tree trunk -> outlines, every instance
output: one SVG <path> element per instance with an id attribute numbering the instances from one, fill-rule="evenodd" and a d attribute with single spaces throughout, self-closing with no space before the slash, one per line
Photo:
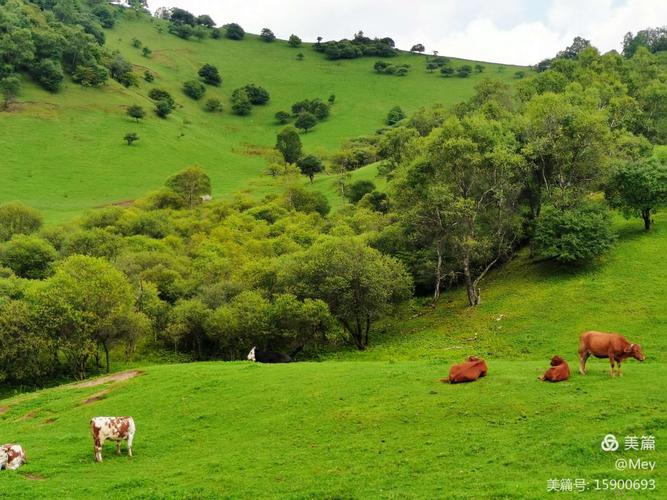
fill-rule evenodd
<path id="1" fill-rule="evenodd" d="M 470 265 L 469 256 L 465 255 L 463 262 L 463 268 L 469 304 L 469 306 L 473 307 L 479 305 L 480 298 L 479 295 L 479 291 L 472 278 L 470 269 Z"/>
<path id="2" fill-rule="evenodd" d="M 434 304 L 438 301 L 440 294 L 441 290 L 442 274 L 442 255 L 439 244 L 437 244 L 436 247 L 437 256 L 436 275 L 432 304 Z"/>
<path id="3" fill-rule="evenodd" d="M 650 209 L 646 209 L 648 210 L 642 210 L 642 216 L 644 223 L 644 227 L 645 231 L 651 230 L 650 229 L 651 225 L 651 218 Z"/>
<path id="4" fill-rule="evenodd" d="M 110 359 L 109 350 L 108 346 L 106 342 L 103 342 L 103 347 L 105 352 L 106 368 L 106 373 L 110 373 Z"/>

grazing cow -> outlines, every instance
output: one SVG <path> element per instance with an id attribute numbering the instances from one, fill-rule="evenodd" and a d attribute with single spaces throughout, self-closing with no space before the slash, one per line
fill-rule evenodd
<path id="1" fill-rule="evenodd" d="M 6 444 L 1 446 L 0 447 L 0 469 L 15 470 L 25 463 L 27 463 L 27 457 L 22 447 L 17 444 Z"/>
<path id="2" fill-rule="evenodd" d="M 282 353 L 269 351 L 260 351 L 254 346 L 246 358 L 251 361 L 265 363 L 290 363 L 294 361 L 291 356 Z"/>
<path id="3" fill-rule="evenodd" d="M 579 366 L 579 370 L 582 375 L 586 375 L 585 365 L 589 356 L 592 355 L 598 358 L 609 358 L 611 366 L 611 377 L 614 377 L 614 365 L 616 362 L 618 376 L 621 376 L 621 364 L 624 359 L 632 357 L 640 361 L 644 361 L 645 357 L 639 344 L 630 343 L 626 338 L 618 334 L 591 331 L 583 333 L 580 337 L 579 354 L 580 361 Z"/>
<path id="4" fill-rule="evenodd" d="M 484 360 L 474 356 L 470 356 L 464 363 L 452 365 L 450 369 L 448 378 L 440 380 L 443 382 L 452 384 L 465 382 L 476 381 L 477 379 L 486 375 L 488 370 L 487 366 Z"/>
<path id="5" fill-rule="evenodd" d="M 543 381 L 558 382 L 568 380 L 570 375 L 569 365 L 562 357 L 558 356 L 554 356 L 551 360 L 551 368 L 546 371 L 543 376 L 537 378 Z"/>
<path id="6" fill-rule="evenodd" d="M 134 421 L 132 417 L 96 417 L 91 419 L 91 430 L 93 435 L 95 460 L 98 462 L 102 462 L 102 451 L 103 445 L 106 440 L 116 441 L 116 454 L 121 455 L 120 447 L 123 440 L 127 440 L 128 456 L 132 457 L 132 445 L 136 429 Z"/>

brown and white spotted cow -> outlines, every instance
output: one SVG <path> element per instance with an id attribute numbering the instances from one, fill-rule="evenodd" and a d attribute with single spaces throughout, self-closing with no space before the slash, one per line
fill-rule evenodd
<path id="1" fill-rule="evenodd" d="M 22 465 L 27 462 L 26 454 L 21 446 L 17 444 L 7 444 L 0 446 L 0 469 L 12 470 L 16 470 Z"/>
<path id="2" fill-rule="evenodd" d="M 136 429 L 134 421 L 132 417 L 95 417 L 91 419 L 91 431 L 93 436 L 95 460 L 98 462 L 102 462 L 102 451 L 103 445 L 106 440 L 116 441 L 116 454 L 121 455 L 120 448 L 122 440 L 127 440 L 128 456 L 132 457 L 132 445 Z"/>

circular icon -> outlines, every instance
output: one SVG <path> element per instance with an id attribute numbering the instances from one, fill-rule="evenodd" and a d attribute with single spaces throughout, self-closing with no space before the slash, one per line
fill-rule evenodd
<path id="1" fill-rule="evenodd" d="M 613 434 L 607 434 L 603 439 L 601 443 L 601 449 L 606 452 L 612 452 L 618 450 L 619 444 L 616 438 Z"/>

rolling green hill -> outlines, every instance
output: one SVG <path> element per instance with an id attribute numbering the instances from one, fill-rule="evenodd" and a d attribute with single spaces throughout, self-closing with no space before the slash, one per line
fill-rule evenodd
<path id="1" fill-rule="evenodd" d="M 545 496 L 548 479 L 587 479 L 590 494 L 603 479 L 655 479 L 658 487 L 646 496 L 659 498 L 666 474 L 659 466 L 667 457 L 663 444 L 667 438 L 664 395 L 667 390 L 667 369 L 664 340 L 665 220 L 662 216 L 652 233 L 644 233 L 637 221 L 618 221 L 619 243 L 601 266 L 559 277 L 522 255 L 492 276 L 481 307 L 465 308 L 461 291 L 446 293 L 437 308 L 398 324 L 388 324 L 369 351 L 340 354 L 339 359 L 277 366 L 236 362 L 149 366 L 135 379 L 85 388 L 68 385 L 0 400 L 0 436 L 24 444 L 31 462 L 14 473 L 2 473 L 3 487 L 19 498 L 248 498 L 445 498 L 535 498 Z M 648 360 L 625 362 L 623 378 L 609 379 L 607 360 L 589 360 L 587 377 L 574 373 L 570 381 L 555 385 L 537 382 L 553 353 L 563 354 L 575 372 L 577 337 L 583 329 L 617 330 L 643 345 Z M 105 447 L 105 463 L 94 464 L 87 420 L 94 415 L 129 414 L 138 422 L 134 458 L 114 457 L 111 443 Z M 450 363 L 472 353 L 483 354 L 489 362 L 489 376 L 471 385 L 452 386 L 439 383 Z M 603 453 L 598 445 L 606 433 L 655 437 L 657 451 Z M 658 460 L 656 471 L 615 471 L 615 458 Z"/>
<path id="2" fill-rule="evenodd" d="M 0 202 L 19 200 L 42 211 L 49 221 L 65 222 L 86 208 L 131 200 L 161 186 L 167 176 L 191 164 L 203 166 L 212 177 L 215 196 L 248 189 L 260 195 L 276 188 L 265 174 L 268 155 L 275 144 L 275 135 L 282 127 L 275 122 L 274 114 L 303 99 L 338 97 L 330 118 L 302 137 L 306 151 L 326 157 L 351 137 L 375 132 L 382 125 L 389 108 L 399 104 L 408 114 L 421 106 L 436 103 L 451 105 L 470 96 L 476 83 L 486 75 L 512 80 L 516 67 L 484 64 L 485 72 L 466 78 L 445 78 L 425 72 L 424 57 L 402 53 L 391 62 L 411 64 L 411 72 L 405 77 L 378 75 L 373 70 L 373 57 L 331 62 L 308 46 L 293 50 L 283 40 L 268 44 L 251 35 L 242 41 L 221 40 L 185 41 L 157 28 L 163 22 L 144 20 L 124 20 L 106 32 L 108 49 L 117 49 L 132 63 L 140 76 L 146 68 L 157 75 L 153 85 L 141 80 L 139 87 L 127 89 L 111 79 L 103 89 L 84 88 L 69 81 L 59 93 L 51 94 L 26 81 L 22 95 L 9 112 L 0 113 L 2 160 L 0 164 Z M 272 98 L 266 106 L 255 107 L 249 117 L 237 117 L 228 110 L 231 90 L 252 82 L 267 88 Z M 182 83 L 195 78 L 204 62 L 218 66 L 224 79 L 221 88 L 210 87 L 203 101 L 193 101 L 181 92 Z M 178 100 L 178 109 L 164 121 L 154 115 L 147 94 L 152 87 L 166 88 Z M 136 103 L 150 110 L 146 119 L 139 125 L 125 115 L 125 107 Z M 225 107 L 223 114 L 210 114 L 202 110 L 207 97 L 220 97 Z M 130 43 L 134 37 L 153 50 L 152 58 L 146 58 Z M 138 133 L 141 139 L 130 148 L 122 140 L 127 131 Z M 303 51 L 305 59 L 298 62 L 296 54 Z"/>

